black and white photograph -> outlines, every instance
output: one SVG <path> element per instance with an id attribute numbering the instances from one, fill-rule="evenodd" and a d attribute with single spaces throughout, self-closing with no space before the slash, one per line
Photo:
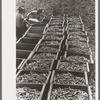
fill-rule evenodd
<path id="1" fill-rule="evenodd" d="M 14 70 L 11 72 L 15 74 L 13 81 L 14 81 L 15 90 L 14 95 L 16 100 L 99 100 L 98 98 L 97 81 L 98 83 L 97 74 L 98 69 L 97 62 L 96 52 L 97 46 L 96 47 L 97 33 L 96 28 L 97 30 L 96 20 L 97 12 L 95 8 L 97 4 L 95 0 L 15 0 L 13 8 L 15 8 L 14 13 L 10 15 L 14 17 L 14 31 L 13 35 L 14 37 L 13 47 L 5 47 L 8 48 L 14 48 L 14 52 L 11 53 L 15 55 L 14 56 L 12 63 Z M 12 40 L 9 34 L 8 41 Z M 8 77 L 11 76 L 9 72 Z M 10 2 L 8 5 L 12 4 Z M 10 22 L 9 24 L 8 26 L 10 26 Z M 8 70 L 7 72 L 11 69 Z"/>

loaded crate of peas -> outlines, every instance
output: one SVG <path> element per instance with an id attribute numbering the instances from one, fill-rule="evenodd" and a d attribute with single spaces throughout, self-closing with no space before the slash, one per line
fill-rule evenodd
<path id="1" fill-rule="evenodd" d="M 69 20 L 68 18 L 68 25 L 84 25 L 80 22 L 82 21 L 74 21 L 76 20 L 72 21 L 71 19 Z"/>
<path id="2" fill-rule="evenodd" d="M 61 14 L 57 15 L 52 15 L 51 18 L 64 18 L 65 16 L 65 14 Z"/>
<path id="3" fill-rule="evenodd" d="M 82 21 L 77 20 L 73 20 L 68 18 L 68 25 L 84 25 L 80 22 Z"/>
<path id="4" fill-rule="evenodd" d="M 65 28 L 61 27 L 60 28 L 58 27 L 53 27 L 49 28 L 48 26 L 47 30 L 42 34 L 49 35 L 49 34 L 53 35 L 51 34 L 56 35 L 64 35 Z"/>
<path id="5" fill-rule="evenodd" d="M 84 55 L 85 55 L 89 58 L 91 54 L 91 51 L 89 47 L 81 47 L 77 46 L 67 45 L 66 48 L 67 53 L 77 54 Z"/>
<path id="6" fill-rule="evenodd" d="M 20 68 L 22 70 L 41 70 L 48 71 L 52 70 L 55 63 L 55 61 L 54 60 L 42 59 L 37 59 L 31 60 L 33 59 L 27 59 L 24 63 Z"/>
<path id="7" fill-rule="evenodd" d="M 70 18 L 68 15 L 68 23 L 72 25 L 79 25 L 83 23 L 81 21 L 80 18 Z"/>
<path id="8" fill-rule="evenodd" d="M 29 70 L 21 70 L 17 73 L 16 80 L 16 84 L 33 84 L 31 85 L 39 84 L 43 84 L 41 85 L 45 84 L 49 84 L 48 83 L 50 79 L 51 71 L 43 71 Z"/>
<path id="9" fill-rule="evenodd" d="M 75 40 L 74 41 L 80 40 L 78 41 L 82 41 L 89 42 L 89 38 L 88 37 L 84 35 L 85 36 L 74 34 L 68 34 L 67 39 L 67 40 L 71 41 Z"/>
<path id="10" fill-rule="evenodd" d="M 49 40 L 64 40 L 64 35 L 58 35 L 54 34 L 50 34 L 48 35 L 44 35 L 43 34 L 42 39 Z"/>
<path id="11" fill-rule="evenodd" d="M 42 84 L 34 84 L 36 85 L 30 84 L 17 84 L 16 87 L 16 100 L 45 100 L 44 94 L 46 86 L 44 83 L 44 85 Z"/>
<path id="12" fill-rule="evenodd" d="M 62 14 L 63 15 L 53 15 L 52 14 L 51 19 L 62 19 L 66 16 Z"/>
<path id="13" fill-rule="evenodd" d="M 53 26 L 49 25 L 51 26 L 48 26 L 47 31 L 52 32 L 57 32 L 55 31 L 59 32 L 63 32 L 64 31 L 64 27 L 57 25 Z"/>
<path id="14" fill-rule="evenodd" d="M 66 71 L 62 70 L 64 71 L 58 70 L 53 70 L 51 77 L 50 84 L 56 84 L 60 85 L 58 84 L 63 85 L 74 85 L 78 86 L 76 85 L 80 86 L 84 86 L 88 85 L 88 81 L 87 74 L 86 72 L 78 72 Z"/>
<path id="15" fill-rule="evenodd" d="M 66 20 L 65 19 L 64 17 L 60 18 L 52 18 L 52 16 L 49 22 L 49 26 L 51 24 L 57 24 L 55 23 L 60 24 L 64 24 L 62 23 Z"/>
<path id="16" fill-rule="evenodd" d="M 79 53 L 74 54 L 76 53 L 72 53 L 65 51 L 65 53 L 62 59 L 63 60 L 73 61 L 79 63 L 88 63 L 86 62 L 90 63 L 93 63 L 93 60 L 91 55 L 77 54 Z"/>
<path id="17" fill-rule="evenodd" d="M 62 31 L 58 31 L 55 29 L 51 30 L 48 31 L 47 29 L 43 34 L 44 35 L 64 35 L 65 34 L 64 30 L 65 32 L 64 28 Z"/>
<path id="18" fill-rule="evenodd" d="M 82 30 L 82 27 L 83 23 L 82 25 L 81 21 L 77 20 L 73 20 L 71 19 L 69 20 L 68 18 L 68 22 L 69 30 L 79 30 L 78 28 L 81 28 L 80 30 Z"/>
<path id="19" fill-rule="evenodd" d="M 74 24 L 68 24 L 68 30 L 71 31 L 83 31 L 83 24 L 80 24 L 76 23 Z"/>
<path id="20" fill-rule="evenodd" d="M 44 59 L 51 60 L 55 60 L 59 59 L 60 55 L 59 56 L 59 52 L 35 52 L 37 51 L 33 52 L 32 53 L 28 58 L 29 59 Z"/>
<path id="21" fill-rule="evenodd" d="M 48 26 L 49 24 L 48 28 L 54 28 L 52 27 L 57 28 L 63 28 L 65 24 L 65 20 L 62 21 L 60 20 L 57 21 L 56 19 L 55 21 L 49 22 Z"/>
<path id="22" fill-rule="evenodd" d="M 61 50 L 61 44 L 60 46 L 58 45 L 38 45 L 36 50 L 34 51 L 41 52 L 60 52 Z"/>
<path id="23" fill-rule="evenodd" d="M 63 24 L 64 20 L 64 18 L 51 18 L 49 22 L 49 25 L 58 25 L 56 24 L 60 25 L 58 24 Z"/>
<path id="24" fill-rule="evenodd" d="M 49 23 L 48 24 L 50 28 L 50 26 L 53 27 L 51 26 L 58 27 L 63 27 L 64 25 L 64 21 L 66 20 L 62 19 L 51 19 Z"/>
<path id="25" fill-rule="evenodd" d="M 81 42 L 85 43 L 86 42 L 89 47 L 89 38 L 85 35 L 72 34 L 68 34 L 67 37 L 67 42 L 68 40 L 70 44 L 72 40 L 73 43 L 73 41 L 76 42 Z M 74 43 L 73 45 L 75 45 Z M 80 44 L 79 46 L 81 46 Z"/>
<path id="26" fill-rule="evenodd" d="M 68 15 L 68 21 L 71 22 L 81 22 L 81 21 L 78 15 L 76 18 L 76 16 L 72 16 Z"/>
<path id="27" fill-rule="evenodd" d="M 58 51 L 58 59 L 60 59 L 60 58 L 63 54 L 63 45 L 38 45 L 35 51 L 38 52 L 49 52 L 47 53 L 51 52 L 50 53 L 56 52 L 57 53 Z"/>
<path id="28" fill-rule="evenodd" d="M 91 95 L 91 93 L 90 86 L 83 86 L 69 85 L 54 84 L 51 84 L 50 87 L 48 94 L 48 96 L 47 100 L 92 100 Z"/>
<path id="29" fill-rule="evenodd" d="M 87 36 L 87 31 L 72 31 L 68 30 L 68 34 L 71 35 L 76 35 L 83 36 Z"/>
<path id="30" fill-rule="evenodd" d="M 89 72 L 90 71 L 89 68 L 89 63 L 87 62 L 83 63 L 81 62 L 77 62 L 65 60 L 58 60 L 58 61 L 57 65 L 56 70 L 67 71 L 80 72 Z"/>
<path id="31" fill-rule="evenodd" d="M 53 23 L 50 23 L 48 24 L 47 31 L 52 32 L 57 32 L 55 31 L 59 32 L 63 32 L 65 28 L 64 26 L 64 22 L 62 23 L 58 23 L 60 22 L 59 20 L 57 24 L 56 22 L 55 24 L 53 20 Z"/>
<path id="32" fill-rule="evenodd" d="M 69 14 L 68 17 L 70 19 L 80 20 L 79 17 L 79 15 L 73 15 Z"/>
<path id="33" fill-rule="evenodd" d="M 40 43 L 38 44 L 41 45 L 52 45 L 53 46 L 54 44 L 54 48 L 57 44 L 59 46 L 59 50 L 62 49 L 64 42 L 63 40 L 53 40 L 41 39 Z M 56 51 L 55 50 L 55 52 L 56 52 Z"/>
<path id="34" fill-rule="evenodd" d="M 74 24 L 76 25 L 71 24 L 73 25 L 68 25 L 68 29 L 71 31 L 76 30 L 77 31 L 81 31 L 83 28 L 83 26 L 79 24 Z"/>
<path id="35" fill-rule="evenodd" d="M 37 47 L 35 51 L 39 51 L 39 52 L 58 52 L 59 51 L 60 52 L 62 48 L 61 47 L 62 47 L 63 41 L 61 41 L 62 43 L 59 44 L 59 45 L 58 44 L 55 44 L 53 45 L 52 42 L 51 42 L 52 40 L 51 41 L 47 41 L 47 42 L 41 43 L 37 45 Z M 52 41 L 55 42 L 55 41 Z M 47 42 L 48 42 L 48 43 Z M 47 44 L 46 43 L 47 43 Z"/>
<path id="36" fill-rule="evenodd" d="M 68 40 L 66 39 L 65 45 L 69 45 L 81 47 L 89 47 L 89 45 L 88 41 L 81 41 L 77 39 L 78 40 Z"/>
<path id="37" fill-rule="evenodd" d="M 41 39 L 39 43 L 41 45 L 62 45 L 62 40 L 53 40 Z"/>

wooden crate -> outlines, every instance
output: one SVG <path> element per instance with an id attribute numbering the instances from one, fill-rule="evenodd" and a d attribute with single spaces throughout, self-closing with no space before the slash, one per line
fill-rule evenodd
<path id="1" fill-rule="evenodd" d="M 68 34 L 67 39 L 68 40 L 72 40 L 79 39 L 74 37 L 75 35 L 80 37 L 81 38 L 85 39 L 83 40 L 80 39 L 79 41 L 89 41 L 88 37 L 86 35 L 82 35 L 72 34 Z M 70 36 L 73 36 L 71 39 Z"/>
<path id="2" fill-rule="evenodd" d="M 70 85 L 61 85 L 55 84 L 51 84 L 49 89 L 48 96 L 47 100 L 51 100 L 52 90 L 60 87 L 61 88 L 66 88 L 79 89 L 83 91 L 87 92 L 89 99 L 90 100 L 92 100 L 91 93 L 90 86 L 76 86 L 72 85 L 74 86 Z M 58 95 L 59 95 L 59 94 L 58 93 Z"/>
<path id="3" fill-rule="evenodd" d="M 61 50 L 61 45 L 38 45 L 35 51 L 40 52 L 60 52 Z M 58 51 L 50 51 L 48 48 L 46 51 L 39 49 L 42 47 L 46 48 L 47 47 L 56 49 Z"/>
<path id="4" fill-rule="evenodd" d="M 91 54 L 90 48 L 88 47 L 81 47 L 69 45 L 66 45 L 66 50 L 69 54 L 70 53 L 74 54 L 72 53 L 77 54 L 78 54 L 90 56 Z M 78 51 L 70 51 L 69 52 L 70 48 L 76 48 L 76 49 L 80 48 L 83 49 L 81 48 L 85 49 L 84 48 L 88 49 L 88 52 L 87 53 L 83 53 Z"/>
<path id="5" fill-rule="evenodd" d="M 42 40 L 38 43 L 41 45 L 62 45 L 63 40 L 53 40 L 41 39 Z M 54 44 L 52 43 L 53 41 L 58 43 L 59 44 Z M 49 42 L 49 44 L 48 44 L 44 42 Z"/>
<path id="6" fill-rule="evenodd" d="M 56 84 L 60 85 L 58 84 L 65 85 L 73 85 L 78 86 L 76 85 L 80 86 L 87 86 L 88 84 L 88 80 L 87 73 L 85 72 L 79 72 L 67 71 L 61 70 L 63 71 L 59 70 L 53 70 L 50 82 L 50 84 Z M 64 74 L 69 73 L 77 77 L 84 78 L 85 82 L 85 84 L 84 85 L 82 84 L 66 84 L 56 83 L 54 82 L 54 78 L 56 74 L 63 74 L 64 72 Z"/>
<path id="7" fill-rule="evenodd" d="M 45 91 L 46 85 L 47 84 L 41 85 L 43 84 L 34 84 L 36 85 L 30 84 L 17 84 L 16 87 L 17 88 L 27 87 L 32 89 L 36 89 L 40 91 L 40 100 L 43 100 L 44 97 L 43 96 Z"/>
<path id="8" fill-rule="evenodd" d="M 71 41 L 73 40 L 67 40 L 66 38 L 65 43 L 65 45 L 70 45 L 80 47 L 89 47 L 89 45 L 88 41 L 83 41 L 75 40 Z M 76 42 L 78 44 L 73 44 Z M 72 43 L 71 44 L 71 42 L 72 42 Z"/>
<path id="9" fill-rule="evenodd" d="M 65 16 L 65 14 L 60 14 L 58 15 L 52 15 L 51 18 L 59 18 L 57 19 L 61 18 L 64 18 Z"/>
<path id="10" fill-rule="evenodd" d="M 63 70 L 66 70 L 66 71 L 83 72 L 82 70 L 76 71 L 71 69 L 70 70 L 64 69 L 63 68 L 62 69 L 59 69 L 60 64 L 65 62 L 65 63 L 74 63 L 74 64 L 77 64 L 75 66 L 80 65 L 80 68 L 83 68 L 81 67 L 82 64 L 85 64 L 86 65 L 86 70 L 83 70 L 87 72 L 90 72 L 90 69 L 89 69 L 89 63 L 88 62 L 87 63 L 77 63 L 77 62 L 71 62 L 71 61 L 67 61 L 67 60 L 59 60 L 56 68 L 56 70 L 60 70 L 63 71 Z M 69 66 L 66 65 L 61 65 L 61 66 L 65 66 L 67 69 Z M 71 64 L 70 64 L 71 65 Z M 74 67 L 74 66 L 73 67 Z"/>
<path id="11" fill-rule="evenodd" d="M 27 74 L 34 73 L 39 74 L 43 74 L 47 73 L 49 75 L 45 77 L 47 78 L 46 79 L 44 83 L 27 83 L 29 82 L 25 83 L 16 83 L 19 84 L 34 84 L 32 85 L 37 84 L 48 84 L 50 79 L 51 71 L 43 71 L 31 70 L 21 70 L 17 73 L 16 78 L 17 78 L 22 75 Z"/>
<path id="12" fill-rule="evenodd" d="M 52 70 L 54 65 L 54 60 L 49 60 L 51 64 L 49 69 L 29 69 L 25 67 L 29 65 L 27 64 L 33 63 L 37 63 L 38 60 L 37 59 L 31 60 L 33 59 L 27 59 L 24 64 L 20 67 L 20 69 L 29 70 L 45 70 L 43 71 L 47 70 L 45 71 L 50 70 Z M 43 59 L 47 62 L 49 61 L 47 59 Z M 34 67 L 34 66 L 33 65 L 33 67 Z"/>
<path id="13" fill-rule="evenodd" d="M 47 40 L 64 40 L 64 35 L 56 35 L 56 34 L 53 35 L 53 34 L 49 34 L 49 35 L 43 35 L 42 39 L 47 39 Z M 53 38 L 50 37 L 53 37 Z M 55 38 L 53 39 L 53 38 Z"/>
<path id="14" fill-rule="evenodd" d="M 88 61 L 87 62 L 91 63 L 92 62 L 92 58 L 91 55 L 87 55 L 75 53 L 72 53 L 65 51 L 65 55 L 64 55 L 63 59 L 68 57 L 71 56 L 78 56 L 87 58 Z M 84 62 L 83 61 L 83 63 L 84 63 Z"/>
<path id="15" fill-rule="evenodd" d="M 68 34 L 74 34 L 83 36 L 87 36 L 87 31 L 81 31 L 83 30 L 79 31 L 73 30 L 74 31 L 68 30 Z"/>
<path id="16" fill-rule="evenodd" d="M 59 52 L 35 52 L 37 51 L 33 52 L 33 54 L 30 54 L 32 55 L 28 58 L 31 59 L 37 59 L 32 57 L 36 56 L 34 55 L 43 54 L 51 54 L 55 55 L 53 59 L 52 57 L 51 59 L 46 57 L 42 58 L 38 58 L 41 59 L 48 59 L 52 60 L 50 59 L 55 60 L 59 59 Z M 50 57 L 50 56 L 49 55 L 49 57 Z"/>

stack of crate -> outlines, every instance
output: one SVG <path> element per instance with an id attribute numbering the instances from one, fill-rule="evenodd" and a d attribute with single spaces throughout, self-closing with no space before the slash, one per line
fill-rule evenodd
<path id="1" fill-rule="evenodd" d="M 48 95 L 48 99 L 46 100 L 65 100 L 69 99 L 74 100 L 92 100 L 91 94 L 91 90 L 89 85 L 88 82 L 88 72 L 90 71 L 89 68 L 89 63 L 93 63 L 92 57 L 91 54 L 91 50 L 90 50 L 88 42 L 89 42 L 86 31 L 84 29 L 84 25 L 82 21 L 80 16 L 74 16 L 68 15 L 70 16 L 66 16 L 67 26 L 66 28 L 67 32 L 67 37 L 64 42 L 63 51 L 61 59 L 59 60 L 58 61 L 56 69 L 57 70 L 53 70 L 50 82 L 50 89 Z"/>
<path id="2" fill-rule="evenodd" d="M 17 97 L 26 99 L 26 97 L 30 100 L 81 100 L 92 100 L 91 95 L 91 90 L 88 81 L 88 74 L 86 73 L 90 72 L 89 65 L 91 63 L 93 63 L 91 53 L 88 42 L 89 42 L 86 31 L 84 29 L 84 25 L 82 21 L 80 16 L 57 15 L 57 16 L 52 15 L 49 22 L 46 26 L 41 37 L 41 38 L 35 47 L 35 48 L 21 66 L 19 71 L 17 74 L 16 82 L 17 84 Z M 31 27 L 26 33 L 30 32 L 30 34 L 34 28 L 35 27 Z M 31 34 L 30 35 L 24 34 L 25 39 L 27 36 L 32 37 L 29 39 L 33 39 Z"/>
<path id="3" fill-rule="evenodd" d="M 25 59 L 22 64 L 22 61 L 21 63 L 18 67 L 17 69 L 16 82 L 16 86 L 17 100 L 25 99 L 30 100 L 46 100 L 47 97 L 43 94 L 45 94 L 47 90 L 46 90 L 48 83 L 50 79 L 51 71 L 49 70 L 51 70 L 54 63 L 54 60 L 44 59 L 46 60 L 40 59 L 32 59 L 30 58 L 36 50 L 35 50 L 40 42 L 41 42 L 42 33 L 46 30 L 46 24 L 42 24 L 44 23 L 37 25 L 37 24 L 33 26 L 29 27 L 29 28 L 23 36 L 22 38 L 17 41 L 16 46 L 17 51 L 16 52 L 17 59 L 23 59 L 21 60 Z M 46 22 L 47 24 L 47 21 Z"/>
<path id="4" fill-rule="evenodd" d="M 33 100 L 39 99 L 40 100 L 45 100 L 47 99 L 47 95 L 49 88 L 51 75 L 52 71 L 56 65 L 57 61 L 58 60 L 60 56 L 63 43 L 64 35 L 64 26 L 63 28 L 64 22 L 64 16 L 63 14 L 62 18 L 52 18 L 55 16 L 52 16 L 48 24 L 43 32 L 43 36 L 42 37 L 39 41 L 32 53 L 30 55 L 21 66 L 19 71 L 18 71 L 16 80 L 17 86 L 17 92 L 18 90 L 17 97 L 19 98 L 31 98 Z M 26 95 L 20 96 L 21 91 L 23 91 L 28 94 L 28 97 Z M 35 91 L 33 94 L 34 97 L 32 97 L 30 91 L 33 91 L 31 90 Z M 50 33 L 52 30 L 52 34 L 46 34 L 49 32 Z M 59 24 L 59 20 L 61 20 L 60 26 Z M 55 34 L 55 32 L 57 32 L 60 34 Z M 39 93 L 35 93 L 37 92 L 36 91 L 40 91 Z M 26 34 L 24 36 L 26 39 Z M 52 22 L 55 20 L 55 23 Z M 31 27 L 29 30 L 32 29 Z M 52 27 L 55 26 L 55 28 Z M 58 29 L 61 28 L 61 30 Z M 30 37 L 32 37 L 31 34 Z M 28 34 L 28 31 L 27 32 Z"/>

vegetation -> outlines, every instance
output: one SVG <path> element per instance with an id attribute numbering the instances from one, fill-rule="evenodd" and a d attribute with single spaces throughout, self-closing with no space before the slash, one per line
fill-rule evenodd
<path id="1" fill-rule="evenodd" d="M 90 30 L 94 30 L 95 28 L 95 1 L 93 0 L 84 0 L 86 1 L 82 0 L 17 0 L 17 6 L 21 6 L 21 5 L 25 7 L 26 13 L 34 9 L 42 8 L 45 9 L 45 13 L 48 17 L 49 16 L 54 13 L 55 14 L 59 13 L 61 14 L 63 13 L 71 15 L 76 15 L 74 14 L 81 15 L 82 17 L 82 19 L 85 25 L 85 28 Z"/>

